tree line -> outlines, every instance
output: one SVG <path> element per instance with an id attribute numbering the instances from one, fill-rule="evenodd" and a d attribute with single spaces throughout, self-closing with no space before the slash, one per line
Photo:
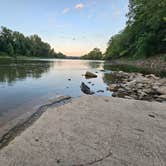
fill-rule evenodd
<path id="1" fill-rule="evenodd" d="M 127 15 L 128 19 L 126 25 L 126 27 L 118 34 L 117 34 L 110 39 L 108 43 L 108 47 L 105 53 L 105 59 L 117 58 L 125 56 L 127 57 L 138 58 L 146 58 L 154 55 L 166 53 L 166 0 L 129 0 L 129 11 Z"/>
<path id="2" fill-rule="evenodd" d="M 81 59 L 94 60 L 102 60 L 103 58 L 102 52 L 101 52 L 99 48 L 95 48 L 87 54 L 82 56 Z"/>
<path id="3" fill-rule="evenodd" d="M 18 56 L 36 57 L 51 58 L 65 58 L 65 55 L 61 53 L 56 53 L 51 47 L 48 43 L 42 41 L 42 39 L 37 35 L 25 36 L 21 33 L 16 31 L 13 31 L 5 27 L 1 27 L 0 32 L 0 56 L 10 56 L 15 58 Z"/>

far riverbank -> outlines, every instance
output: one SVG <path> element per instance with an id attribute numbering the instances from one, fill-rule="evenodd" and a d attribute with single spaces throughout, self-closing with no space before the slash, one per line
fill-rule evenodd
<path id="1" fill-rule="evenodd" d="M 157 55 L 159 56 L 155 56 L 145 59 L 138 59 L 136 60 L 124 58 L 115 59 L 111 61 L 111 65 L 127 65 L 139 68 L 143 70 L 151 71 L 151 72 L 155 74 L 162 73 L 166 76 L 166 60 L 165 56 L 161 55 Z"/>

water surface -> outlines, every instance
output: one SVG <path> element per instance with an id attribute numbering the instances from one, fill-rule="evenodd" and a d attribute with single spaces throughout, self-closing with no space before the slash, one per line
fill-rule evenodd
<path id="1" fill-rule="evenodd" d="M 2 126 L 5 122 L 13 119 L 29 110 L 39 102 L 40 103 L 45 102 L 51 98 L 60 95 L 67 95 L 72 97 L 76 97 L 84 95 L 80 88 L 81 82 L 85 82 L 95 93 L 95 95 L 101 95 L 110 96 L 112 93 L 106 90 L 107 85 L 104 77 L 104 72 L 101 72 L 104 66 L 104 61 L 70 60 L 57 60 L 41 59 L 39 60 L 26 60 L 4 61 L 0 63 L 0 126 Z M 91 79 L 87 79 L 83 76 L 86 71 L 97 72 L 98 77 Z M 103 90 L 103 93 L 96 91 Z"/>
<path id="2" fill-rule="evenodd" d="M 107 90 L 107 86 L 112 83 L 116 80 L 113 76 L 109 74 L 112 70 L 120 70 L 128 72 L 141 72 L 145 74 L 149 74 L 153 72 L 139 68 L 128 66 L 120 66 L 112 65 L 108 62 L 100 61 L 76 60 L 67 60 L 49 59 L 15 60 L 6 60 L 0 59 L 0 133 L 5 124 L 13 123 L 18 117 L 22 118 L 23 114 L 27 116 L 36 111 L 38 107 L 44 104 L 60 95 L 65 95 L 73 97 L 77 97 L 85 95 L 80 88 L 81 82 L 85 83 L 96 93 L 93 95 L 98 95 L 111 96 L 111 92 Z M 95 73 L 99 76 L 97 78 L 87 79 L 83 76 L 87 70 Z M 100 90 L 105 92 L 96 92 Z"/>

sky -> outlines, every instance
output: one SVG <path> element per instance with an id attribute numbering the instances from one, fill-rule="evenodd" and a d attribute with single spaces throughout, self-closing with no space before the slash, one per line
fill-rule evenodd
<path id="1" fill-rule="evenodd" d="M 5 26 L 15 31 L 18 31 L 28 36 L 34 34 L 38 34 L 42 39 L 50 44 L 52 48 L 54 48 L 56 52 L 62 52 L 67 55 L 72 56 L 80 56 L 87 53 L 96 47 L 100 48 L 104 52 L 107 46 L 108 41 L 112 35 L 114 35 L 123 29 L 125 25 L 126 20 L 126 16 L 125 16 L 128 11 L 128 0 L 0 0 L 0 26 Z"/>

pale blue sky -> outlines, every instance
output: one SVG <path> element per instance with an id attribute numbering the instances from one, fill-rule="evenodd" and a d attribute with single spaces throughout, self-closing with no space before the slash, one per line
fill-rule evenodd
<path id="1" fill-rule="evenodd" d="M 111 36 L 117 33 L 124 28 L 126 19 L 125 15 L 128 10 L 128 0 L 0 0 L 0 26 L 6 26 L 11 29 L 24 33 L 25 35 L 38 34 L 45 41 L 51 44 L 51 45 L 57 52 L 59 51 L 63 52 L 68 55 L 79 56 L 86 53 L 95 47 L 99 48 L 104 52 L 108 41 Z"/>

